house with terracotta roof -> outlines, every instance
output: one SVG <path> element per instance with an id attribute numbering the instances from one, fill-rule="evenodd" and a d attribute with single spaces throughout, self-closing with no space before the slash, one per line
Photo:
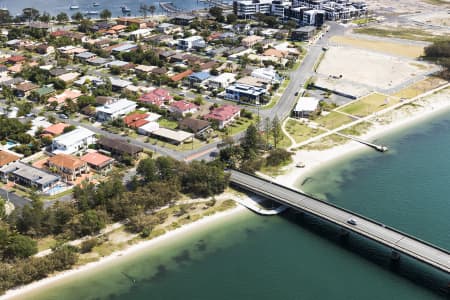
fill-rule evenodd
<path id="1" fill-rule="evenodd" d="M 177 74 L 171 77 L 170 79 L 175 82 L 180 81 L 192 74 L 193 74 L 193 71 L 190 69 L 189 69 L 185 71 Z"/>
<path id="2" fill-rule="evenodd" d="M 88 164 L 91 169 L 95 171 L 104 175 L 110 171 L 114 162 L 114 159 L 108 156 L 102 154 L 96 151 L 94 152 L 90 152 L 81 157 L 80 159 Z"/>
<path id="3" fill-rule="evenodd" d="M 168 110 L 174 115 L 178 117 L 184 117 L 188 114 L 190 113 L 190 114 L 194 113 L 198 111 L 198 106 L 193 103 L 183 100 L 182 100 L 172 103 Z"/>
<path id="4" fill-rule="evenodd" d="M 59 174 L 65 181 L 71 181 L 71 182 L 75 181 L 77 177 L 88 172 L 88 166 L 86 162 L 74 156 L 66 154 L 56 154 L 56 155 L 48 159 L 47 164 L 50 170 L 55 173 Z"/>
<path id="5" fill-rule="evenodd" d="M 142 95 L 139 99 L 140 102 L 147 103 L 155 105 L 159 107 L 163 105 L 164 104 L 168 104 L 172 102 L 173 98 L 167 90 L 160 88 L 158 88 L 148 93 Z"/>
<path id="6" fill-rule="evenodd" d="M 135 113 L 133 113 L 123 118 L 124 123 L 129 127 L 133 128 L 137 128 L 149 123 L 149 121 L 145 119 L 149 116 L 149 114 Z"/>
<path id="7" fill-rule="evenodd" d="M 30 95 L 30 94 L 33 90 L 37 90 L 39 87 L 39 86 L 33 83 L 29 82 L 24 82 L 15 86 L 14 91 L 15 95 L 18 97 L 26 97 Z"/>
<path id="8" fill-rule="evenodd" d="M 235 120 L 240 117 L 240 108 L 236 106 L 232 105 L 225 105 L 218 108 L 213 109 L 210 113 L 203 116 L 204 118 L 213 122 L 217 122 L 218 129 L 222 129 Z"/>
<path id="9" fill-rule="evenodd" d="M 81 91 L 72 89 L 67 89 L 61 94 L 51 97 L 46 101 L 50 102 L 48 103 L 55 102 L 59 105 L 64 104 L 67 99 L 75 100 L 82 95 Z"/>
<path id="10" fill-rule="evenodd" d="M 0 150 L 0 168 L 1 168 L 10 164 L 20 159 L 22 157 L 17 154 L 11 151 L 5 150 Z"/>
<path id="11" fill-rule="evenodd" d="M 13 64 L 20 63 L 26 61 L 26 57 L 19 55 L 14 55 L 16 56 L 12 56 L 7 59 L 7 62 Z"/>
<path id="12" fill-rule="evenodd" d="M 54 124 L 44 129 L 43 134 L 49 134 L 52 136 L 56 136 L 60 135 L 65 132 L 64 131 L 65 128 L 70 126 L 69 124 L 63 123 L 56 123 L 58 124 Z"/>
<path id="13" fill-rule="evenodd" d="M 241 44 L 245 47 L 252 47 L 256 44 L 263 41 L 264 39 L 263 37 L 255 35 L 251 35 L 246 37 L 241 40 Z"/>

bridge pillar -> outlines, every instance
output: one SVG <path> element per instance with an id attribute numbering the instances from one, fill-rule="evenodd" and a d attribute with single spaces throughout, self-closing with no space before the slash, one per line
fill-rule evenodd
<path id="1" fill-rule="evenodd" d="M 391 256 L 391 260 L 394 261 L 399 261 L 400 259 L 400 255 L 397 251 L 393 250 L 392 249 Z"/>

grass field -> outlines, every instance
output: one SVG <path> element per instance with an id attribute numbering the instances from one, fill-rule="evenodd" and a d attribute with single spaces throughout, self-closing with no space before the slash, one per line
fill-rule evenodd
<path id="1" fill-rule="evenodd" d="M 285 127 L 286 131 L 293 137 L 296 143 L 299 143 L 307 140 L 322 133 L 323 133 L 323 131 L 319 129 L 315 129 L 311 128 L 306 125 L 301 123 L 294 120 L 288 120 Z"/>
<path id="2" fill-rule="evenodd" d="M 318 151 L 329 149 L 334 147 L 340 145 L 344 144 L 349 141 L 347 138 L 334 134 L 332 134 L 325 137 L 301 147 L 300 150 L 320 150 Z"/>
<path id="3" fill-rule="evenodd" d="M 356 136 L 360 136 L 368 132 L 373 125 L 370 123 L 366 122 L 362 122 L 360 123 L 348 128 L 341 131 L 340 132 L 340 133 L 348 135 Z"/>
<path id="4" fill-rule="evenodd" d="M 328 129 L 334 129 L 351 122 L 354 121 L 353 119 L 348 116 L 345 115 L 334 111 L 325 116 L 321 116 L 314 120 L 315 122 Z"/>
<path id="5" fill-rule="evenodd" d="M 424 47 L 415 45 L 408 45 L 400 43 L 373 40 L 356 37 L 346 36 L 333 36 L 330 40 L 335 43 L 353 46 L 366 49 L 384 53 L 402 56 L 412 58 L 416 58 L 422 56 L 424 52 Z"/>
<path id="6" fill-rule="evenodd" d="M 418 29 L 406 28 L 396 28 L 392 27 L 388 28 L 380 28 L 369 27 L 365 28 L 360 28 L 354 29 L 354 32 L 357 33 L 370 35 L 382 37 L 388 37 L 404 39 L 412 40 L 433 42 L 439 40 L 445 39 L 445 37 L 433 35 L 426 31 Z"/>
<path id="7" fill-rule="evenodd" d="M 415 83 L 400 91 L 393 95 L 394 96 L 396 97 L 410 99 L 415 97 L 428 91 L 440 86 L 440 85 L 445 84 L 445 81 L 439 78 L 433 77 L 431 77 Z"/>
<path id="8" fill-rule="evenodd" d="M 338 109 L 339 111 L 359 117 L 364 117 L 373 113 L 379 111 L 395 104 L 399 102 L 398 98 L 391 97 L 378 93 L 373 93 L 361 98 L 357 101 Z"/>
<path id="9" fill-rule="evenodd" d="M 159 125 L 162 127 L 168 128 L 170 129 L 174 129 L 178 127 L 178 123 L 177 122 L 173 120 L 169 120 L 164 118 L 162 118 L 158 120 Z"/>

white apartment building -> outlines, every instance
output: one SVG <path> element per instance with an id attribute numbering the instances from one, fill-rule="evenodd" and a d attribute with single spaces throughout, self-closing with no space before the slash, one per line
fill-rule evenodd
<path id="1" fill-rule="evenodd" d="M 90 144 L 94 144 L 96 140 L 95 133 L 83 127 L 81 127 L 69 132 L 61 135 L 53 139 L 52 146 L 52 152 L 55 154 L 73 154 L 82 151 L 86 150 Z"/>
<path id="2" fill-rule="evenodd" d="M 102 121 L 100 122 L 113 120 L 126 115 L 131 112 L 135 111 L 137 106 L 135 102 L 125 99 L 121 99 L 112 103 L 103 105 L 96 108 L 96 116 L 97 120 Z"/>

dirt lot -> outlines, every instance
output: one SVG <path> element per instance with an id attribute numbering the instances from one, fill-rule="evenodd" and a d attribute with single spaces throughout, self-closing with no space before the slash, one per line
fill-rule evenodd
<path id="1" fill-rule="evenodd" d="M 434 11 L 441 7 L 446 5 L 444 0 L 398 0 L 394 1 L 390 0 L 372 0 L 367 2 L 369 10 L 373 11 L 386 12 L 398 14 L 412 13 L 417 12 L 425 12 Z M 433 5 L 438 4 L 440 5 Z"/>
<path id="2" fill-rule="evenodd" d="M 424 46 L 405 44 L 407 43 L 400 43 L 377 40 L 360 38 L 351 36 L 334 36 L 329 40 L 333 43 L 339 45 L 347 45 L 362 49 L 365 49 L 383 53 L 406 57 L 411 58 L 416 58 L 422 55 L 424 50 Z"/>
<path id="3" fill-rule="evenodd" d="M 351 47 L 330 47 L 317 70 L 319 74 L 327 76 L 333 76 L 362 85 L 372 87 L 375 91 L 386 90 L 393 88 L 414 78 L 418 75 L 431 68 L 431 66 L 420 62 L 391 56 L 360 49 L 356 49 Z"/>

